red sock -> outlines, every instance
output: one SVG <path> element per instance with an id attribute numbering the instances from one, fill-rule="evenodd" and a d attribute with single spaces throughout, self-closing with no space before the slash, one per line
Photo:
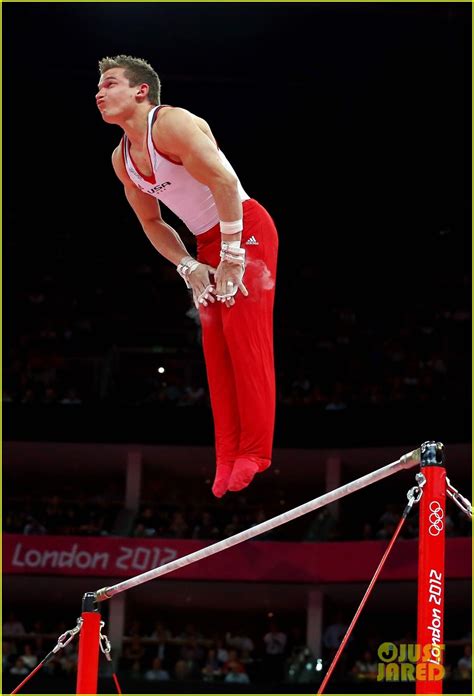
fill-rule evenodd
<path id="1" fill-rule="evenodd" d="M 229 491 L 237 492 L 247 487 L 253 479 L 256 473 L 261 472 L 268 468 L 271 464 L 271 460 L 258 457 L 248 456 L 237 457 L 234 465 L 228 486 Z"/>
<path id="2" fill-rule="evenodd" d="M 212 491 L 215 497 L 220 498 L 227 492 L 228 488 L 229 481 L 232 473 L 234 462 L 218 462 L 216 465 L 216 472 L 214 482 L 212 487 Z"/>
<path id="3" fill-rule="evenodd" d="M 271 459 L 258 458 L 258 473 L 260 473 L 264 471 L 271 466 Z"/>

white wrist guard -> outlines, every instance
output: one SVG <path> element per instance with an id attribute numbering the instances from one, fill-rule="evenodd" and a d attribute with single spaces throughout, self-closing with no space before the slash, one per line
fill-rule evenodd
<path id="1" fill-rule="evenodd" d="M 191 287 L 188 280 L 187 276 L 195 270 L 199 266 L 199 262 L 190 256 L 186 256 L 181 259 L 176 269 L 178 273 L 184 280 L 187 288 L 190 289 Z"/>
<path id="2" fill-rule="evenodd" d="M 222 234 L 233 234 L 241 232 L 243 229 L 243 219 L 241 219 L 234 221 L 229 222 L 225 221 L 219 221 L 220 226 L 220 230 Z"/>
<path id="3" fill-rule="evenodd" d="M 245 250 L 239 246 L 234 246 L 236 243 L 221 242 L 220 258 L 230 263 L 237 264 L 244 268 L 245 268 Z"/>

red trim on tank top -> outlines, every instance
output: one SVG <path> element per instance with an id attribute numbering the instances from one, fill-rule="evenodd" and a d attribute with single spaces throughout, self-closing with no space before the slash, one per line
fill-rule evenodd
<path id="1" fill-rule="evenodd" d="M 149 183 L 156 183 L 156 179 L 153 172 L 151 176 L 144 175 L 139 169 L 135 162 L 134 161 L 130 151 L 129 149 L 129 157 L 135 168 L 140 177 Z"/>
<path id="2" fill-rule="evenodd" d="M 173 161 L 170 157 L 163 153 L 159 150 L 158 149 L 155 144 L 152 137 L 152 141 L 154 149 L 160 156 L 167 160 L 171 163 L 177 166 L 183 166 L 182 163 L 178 163 Z M 171 106 L 169 105 L 164 104 L 157 107 L 153 115 L 151 126 L 152 128 L 155 121 L 159 111 L 161 108 Z"/>
<path id="3" fill-rule="evenodd" d="M 122 157 L 125 169 L 127 171 L 127 175 L 128 173 L 126 165 L 126 160 L 125 141 L 125 136 L 122 136 L 120 144 L 121 145 L 122 153 Z"/>
<path id="4" fill-rule="evenodd" d="M 130 147 L 128 147 L 128 154 L 131 161 L 136 171 L 142 179 L 152 184 L 156 183 L 156 180 L 154 174 L 150 176 L 145 175 L 141 172 L 133 159 L 130 151 Z M 122 138 L 123 148 L 123 157 L 125 166 L 126 168 L 125 145 L 125 138 Z"/>

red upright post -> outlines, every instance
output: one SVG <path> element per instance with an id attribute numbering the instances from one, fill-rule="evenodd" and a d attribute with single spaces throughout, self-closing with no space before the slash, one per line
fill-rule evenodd
<path id="1" fill-rule="evenodd" d="M 76 694 L 97 694 L 98 678 L 98 670 L 100 639 L 100 628 L 101 616 L 96 607 L 95 598 L 95 593 L 86 593 L 83 598 L 82 612 L 81 617 L 83 622 L 79 636 L 78 666 Z"/>
<path id="2" fill-rule="evenodd" d="M 420 503 L 419 516 L 418 604 L 418 618 L 417 641 L 421 651 L 420 659 L 416 667 L 416 694 L 441 694 L 443 690 L 443 650 L 445 551 L 445 520 L 446 474 L 444 466 L 443 444 L 434 442 L 425 442 L 421 447 L 421 470 L 426 479 Z"/>

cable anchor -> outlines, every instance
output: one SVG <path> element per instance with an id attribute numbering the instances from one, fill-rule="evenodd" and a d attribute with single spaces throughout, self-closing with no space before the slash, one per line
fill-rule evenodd
<path id="1" fill-rule="evenodd" d="M 72 629 L 68 630 L 59 636 L 56 646 L 50 652 L 55 654 L 61 650 L 69 644 L 80 631 L 82 626 L 83 620 L 79 616 L 76 626 Z"/>
<path id="2" fill-rule="evenodd" d="M 415 477 L 418 485 L 414 486 L 407 492 L 407 496 L 408 502 L 405 509 L 403 513 L 403 517 L 406 517 L 412 508 L 415 503 L 419 503 L 423 493 L 423 488 L 426 483 L 426 478 L 423 473 L 418 472 Z"/>
<path id="3" fill-rule="evenodd" d="M 100 633 L 99 637 L 100 643 L 100 651 L 104 654 L 106 659 L 110 662 L 112 661 L 111 654 L 111 644 L 107 636 L 101 632 L 105 625 L 105 621 L 100 621 Z"/>
<path id="4" fill-rule="evenodd" d="M 461 510 L 472 520 L 472 505 L 468 499 L 461 495 L 459 491 L 453 486 L 446 476 L 446 493 Z"/>

